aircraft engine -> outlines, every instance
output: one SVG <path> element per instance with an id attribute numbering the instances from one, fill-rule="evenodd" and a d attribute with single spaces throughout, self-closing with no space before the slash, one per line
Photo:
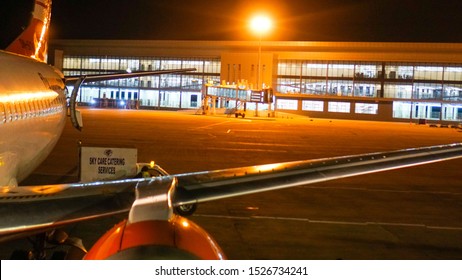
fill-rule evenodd
<path id="1" fill-rule="evenodd" d="M 133 223 L 129 223 L 125 220 L 116 225 L 99 239 L 87 254 L 84 259 L 90 260 L 101 259 L 135 259 L 139 260 L 148 259 L 162 259 L 166 260 L 173 259 L 225 259 L 225 256 L 221 249 L 211 236 L 204 230 L 196 224 L 185 218 L 174 214 L 170 220 L 152 220 Z"/>

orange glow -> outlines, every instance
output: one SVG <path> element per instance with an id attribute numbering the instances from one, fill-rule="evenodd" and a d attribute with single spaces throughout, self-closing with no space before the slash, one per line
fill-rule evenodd
<path id="1" fill-rule="evenodd" d="M 0 102 L 5 102 L 3 103 L 9 102 L 13 102 L 22 101 L 25 99 L 50 99 L 55 98 L 59 95 L 56 92 L 52 91 L 39 91 L 41 92 L 21 93 L 16 93 L 8 95 L 2 95 L 0 98 Z"/>
<path id="2" fill-rule="evenodd" d="M 272 27 L 272 21 L 268 16 L 264 15 L 261 14 L 256 16 L 251 19 L 250 24 L 250 28 L 256 33 L 260 36 L 269 32 Z"/>
<path id="3" fill-rule="evenodd" d="M 64 186 L 66 185 L 51 185 L 47 186 L 46 185 L 42 186 L 30 187 L 30 190 L 35 193 L 40 194 L 52 194 L 60 192 L 67 188 Z"/>
<path id="4" fill-rule="evenodd" d="M 280 163 L 276 163 L 274 164 L 269 164 L 258 166 L 257 165 L 256 171 L 260 172 L 275 171 L 273 170 L 277 169 L 283 165 Z"/>

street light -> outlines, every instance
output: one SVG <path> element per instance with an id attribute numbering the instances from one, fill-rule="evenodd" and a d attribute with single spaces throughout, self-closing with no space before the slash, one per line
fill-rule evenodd
<path id="1" fill-rule="evenodd" d="M 267 33 L 271 29 L 272 25 L 272 22 L 270 18 L 264 15 L 258 15 L 253 18 L 252 18 L 250 22 L 250 26 L 251 30 L 257 34 L 259 40 L 258 59 L 257 72 L 258 70 L 257 77 L 257 90 L 261 90 L 262 88 L 261 77 L 261 54 L 262 36 Z M 255 116 L 258 116 L 258 103 L 257 101 L 256 106 Z M 268 110 L 270 110 L 270 107 L 268 107 Z"/>
<path id="2" fill-rule="evenodd" d="M 257 76 L 257 88 L 259 91 L 262 87 L 261 78 L 261 50 L 262 36 L 268 32 L 271 28 L 272 26 L 272 22 L 270 18 L 264 15 L 258 15 L 251 19 L 250 24 L 251 29 L 258 35 L 259 42 L 258 57 L 258 63 L 257 67 L 258 71 Z"/>

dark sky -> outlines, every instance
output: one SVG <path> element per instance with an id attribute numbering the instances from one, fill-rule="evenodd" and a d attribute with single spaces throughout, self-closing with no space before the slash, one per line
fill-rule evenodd
<path id="1" fill-rule="evenodd" d="M 462 42 L 462 1 L 458 0 L 354 0 L 251 0 L 128 0 L 54 0 L 53 7 L 51 37 L 62 39 L 93 39 L 214 40 L 254 40 L 256 36 L 249 31 L 248 22 L 251 15 L 258 11 L 265 11 L 274 18 L 274 28 L 265 40 L 310 41 L 433 42 Z M 27 22 L 29 18 L 29 10 L 32 5 L 32 0 L 0 0 L 0 25 L 2 37 L 2 44 L 14 37 Z"/>

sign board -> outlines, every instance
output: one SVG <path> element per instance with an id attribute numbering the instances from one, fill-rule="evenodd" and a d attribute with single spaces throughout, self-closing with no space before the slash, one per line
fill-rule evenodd
<path id="1" fill-rule="evenodd" d="M 263 92 L 262 91 L 252 90 L 251 93 L 250 101 L 253 102 L 261 103 L 263 102 L 263 98 L 262 96 Z"/>
<path id="2" fill-rule="evenodd" d="M 136 169 L 137 157 L 137 149 L 133 148 L 119 148 L 97 147 L 81 147 L 80 162 L 80 182 L 88 182 L 120 179 L 132 177 L 136 176 L 137 168 Z"/>

